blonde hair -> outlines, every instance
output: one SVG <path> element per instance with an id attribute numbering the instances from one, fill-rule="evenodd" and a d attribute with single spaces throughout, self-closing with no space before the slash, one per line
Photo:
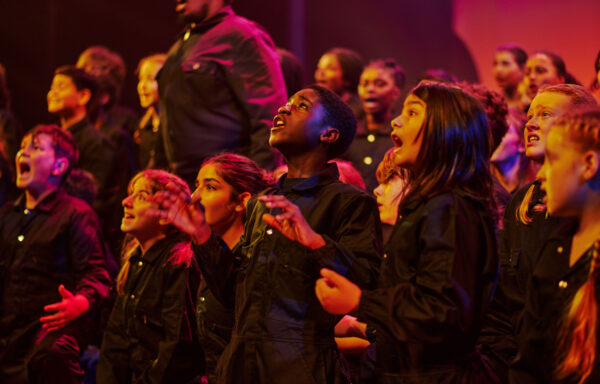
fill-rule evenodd
<path id="1" fill-rule="evenodd" d="M 542 87 L 538 92 L 538 95 L 544 93 L 555 93 L 562 94 L 570 98 L 570 106 L 580 108 L 588 108 L 597 107 L 598 103 L 590 92 L 584 87 L 574 84 L 557 84 L 559 85 L 554 85 Z M 516 216 L 517 220 L 526 225 L 530 224 L 533 220 L 533 218 L 529 212 L 529 207 L 533 194 L 534 184 L 528 190 L 521 204 L 516 211 Z M 557 126 L 558 122 L 552 126 Z"/>
<path id="2" fill-rule="evenodd" d="M 578 290 L 569 306 L 568 312 L 562 324 L 559 334 L 558 351 L 567 351 L 558 356 L 558 365 L 555 373 L 558 378 L 574 378 L 578 383 L 582 383 L 589 377 L 593 370 L 596 357 L 597 317 L 598 305 L 595 290 L 596 281 L 600 270 L 600 239 L 595 241 L 588 279 Z M 585 151 L 590 150 L 600 152 L 600 108 L 596 106 L 595 108 L 581 108 L 570 111 L 559 118 L 555 124 L 555 129 L 562 134 L 564 138 Z"/>
<path id="3" fill-rule="evenodd" d="M 128 193 L 131 193 L 136 182 L 143 179 L 149 182 L 152 193 L 167 190 L 166 185 L 173 185 L 177 187 L 189 197 L 190 195 L 190 190 L 188 186 L 182 179 L 175 175 L 162 170 L 154 169 L 147 169 L 136 174 L 130 181 L 128 187 Z M 128 276 L 130 268 L 130 259 L 139 249 L 139 242 L 132 236 L 127 236 L 124 242 L 122 253 L 122 266 L 116 280 L 116 289 L 118 294 L 124 294 L 124 289 Z M 166 262 L 176 265 L 182 265 L 189 266 L 193 255 L 189 239 L 176 244 L 171 250 L 171 254 Z M 178 235 L 178 230 L 171 226 L 166 229 L 166 234 L 169 236 Z"/>

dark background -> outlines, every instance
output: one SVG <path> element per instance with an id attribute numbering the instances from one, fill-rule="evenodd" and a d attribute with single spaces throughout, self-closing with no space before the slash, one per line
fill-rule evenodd
<path id="1" fill-rule="evenodd" d="M 0 61 L 5 65 L 15 113 L 27 129 L 38 123 L 52 122 L 53 118 L 46 111 L 46 95 L 55 67 L 66 64 L 74 64 L 80 52 L 92 45 L 104 45 L 122 55 L 127 65 L 127 76 L 121 103 L 138 109 L 135 70 L 139 59 L 149 54 L 168 50 L 182 28 L 176 21 L 175 0 L 0 0 Z M 233 6 L 237 13 L 261 24 L 268 30 L 276 44 L 297 54 L 305 64 L 307 80 L 311 79 L 318 59 L 323 52 L 334 46 L 348 47 L 361 53 L 365 59 L 393 57 L 407 70 L 409 89 L 425 69 L 444 67 L 462 79 L 477 81 L 477 72 L 470 53 L 452 29 L 453 2 L 449 0 L 410 1 L 406 0 L 235 0 Z"/>

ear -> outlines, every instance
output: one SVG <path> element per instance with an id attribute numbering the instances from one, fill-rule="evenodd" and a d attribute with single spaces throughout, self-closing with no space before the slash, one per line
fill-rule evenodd
<path id="1" fill-rule="evenodd" d="M 56 159 L 55 160 L 51 173 L 52 176 L 59 177 L 64 174 L 67 170 L 69 166 L 69 163 L 66 157 L 61 157 Z"/>
<path id="2" fill-rule="evenodd" d="M 91 99 L 91 97 L 92 95 L 90 90 L 88 89 L 83 89 L 78 91 L 78 99 L 79 105 L 84 106 L 88 104 Z"/>
<path id="3" fill-rule="evenodd" d="M 591 182 L 595 185 L 600 184 L 600 176 L 599 172 L 600 166 L 600 156 L 597 151 L 589 150 L 583 154 L 583 167 L 582 176 L 586 182 Z"/>
<path id="4" fill-rule="evenodd" d="M 320 142 L 323 143 L 332 143 L 338 140 L 340 135 L 340 131 L 336 128 L 332 127 L 328 127 L 321 133 L 320 138 Z"/>
<path id="5" fill-rule="evenodd" d="M 392 91 L 392 97 L 394 101 L 394 102 L 401 96 L 401 92 L 399 88 L 396 86 L 395 86 Z"/>
<path id="6" fill-rule="evenodd" d="M 252 195 L 248 192 L 242 192 L 238 197 L 238 201 L 241 203 L 235 206 L 236 213 L 237 212 L 243 212 L 246 208 L 248 202 L 251 196 Z"/>

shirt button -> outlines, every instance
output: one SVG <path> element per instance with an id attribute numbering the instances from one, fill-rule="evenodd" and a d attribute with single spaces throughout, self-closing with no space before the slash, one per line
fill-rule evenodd
<path id="1" fill-rule="evenodd" d="M 199 69 L 199 65 L 200 64 L 197 63 L 193 64 L 192 68 L 195 70 L 198 70 Z"/>
<path id="2" fill-rule="evenodd" d="M 367 141 L 371 143 L 373 143 L 375 140 L 375 136 L 373 134 L 369 134 L 367 137 Z"/>
<path id="3" fill-rule="evenodd" d="M 558 246 L 557 248 L 557 252 L 560 253 L 564 252 L 563 251 L 563 247 L 562 246 Z"/>
<path id="4" fill-rule="evenodd" d="M 143 261 L 139 260 L 141 261 L 138 261 L 138 266 L 141 267 L 143 266 Z"/>
<path id="5" fill-rule="evenodd" d="M 383 257 L 385 260 L 388 256 L 387 253 L 384 253 Z"/>
<path id="6" fill-rule="evenodd" d="M 24 236 L 22 235 L 18 235 L 17 239 L 19 242 L 23 242 L 24 240 Z"/>
<path id="7" fill-rule="evenodd" d="M 29 215 L 31 212 L 29 209 L 25 208 L 23 212 L 25 215 Z"/>
<path id="8" fill-rule="evenodd" d="M 135 294 L 131 294 L 130 297 L 130 299 L 135 299 Z"/>
<path id="9" fill-rule="evenodd" d="M 271 235 L 273 234 L 273 230 L 272 228 L 268 228 L 266 231 L 267 235 Z"/>
<path id="10" fill-rule="evenodd" d="M 201 302 L 205 302 L 206 301 L 205 297 L 201 296 L 199 299 Z"/>
<path id="11" fill-rule="evenodd" d="M 367 156 L 363 158 L 363 163 L 367 165 L 371 165 L 373 161 L 373 159 L 369 156 Z"/>
<path id="12" fill-rule="evenodd" d="M 189 39 L 191 32 L 189 29 L 185 32 L 183 39 L 185 41 L 187 41 Z"/>
<path id="13" fill-rule="evenodd" d="M 561 280 L 558 284 L 559 288 L 563 289 L 567 288 L 568 284 L 567 281 Z"/>

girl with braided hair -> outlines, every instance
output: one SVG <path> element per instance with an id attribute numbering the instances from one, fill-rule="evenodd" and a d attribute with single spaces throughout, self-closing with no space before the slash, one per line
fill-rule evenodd
<path id="1" fill-rule="evenodd" d="M 600 371 L 597 356 L 597 345 L 598 290 L 597 277 L 600 270 L 600 170 L 600 107 L 570 110 L 555 122 L 547 138 L 544 164 L 538 175 L 547 196 L 546 201 L 548 214 L 557 217 L 571 217 L 576 218 L 570 228 L 564 228 L 551 234 L 540 251 L 539 258 L 529 282 L 519 337 L 519 356 L 510 374 L 511 382 L 549 383 L 553 382 L 570 383 L 597 383 L 600 379 Z M 555 362 L 550 368 L 548 362 Z"/>

